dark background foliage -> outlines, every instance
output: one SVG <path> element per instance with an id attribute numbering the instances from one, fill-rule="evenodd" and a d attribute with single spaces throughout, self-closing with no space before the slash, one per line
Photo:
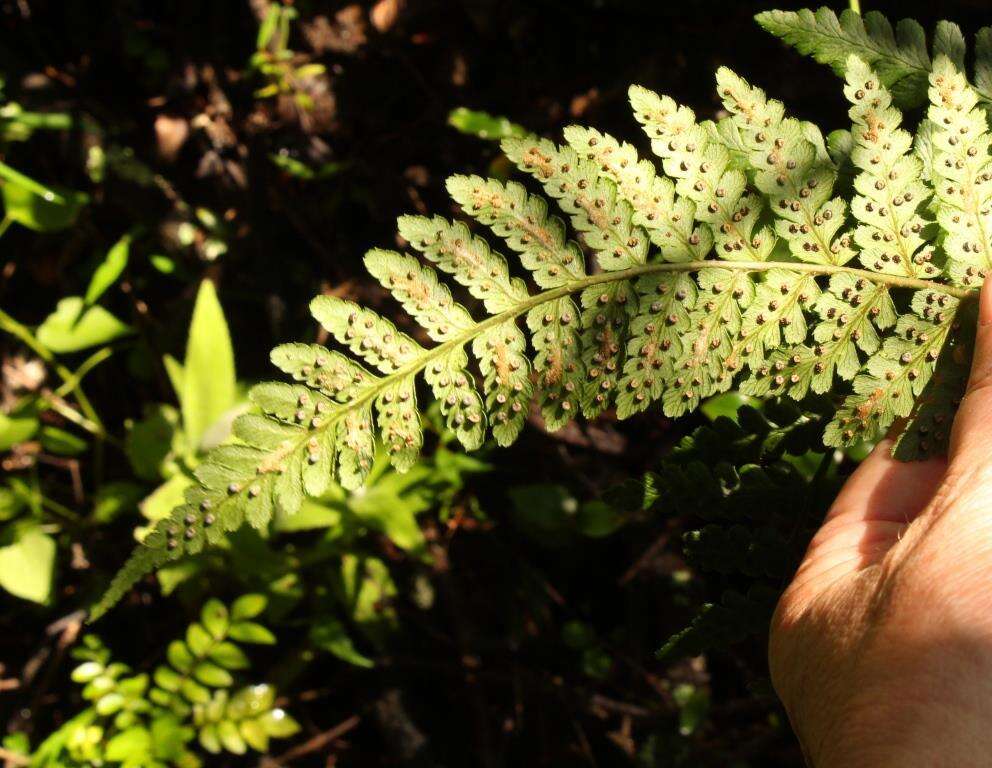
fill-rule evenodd
<path id="1" fill-rule="evenodd" d="M 35 178 L 92 191 L 95 198 L 71 231 L 40 235 L 15 227 L 3 237 L 0 306 L 25 324 L 39 323 L 62 295 L 80 293 L 97 257 L 134 224 L 145 227 L 145 250 L 171 253 L 188 279 L 167 279 L 133 265 L 106 304 L 137 326 L 143 343 L 93 372 L 88 389 L 108 424 L 139 416 L 142 404 L 171 398 L 160 354 L 180 354 L 198 277 L 215 278 L 234 339 L 241 379 L 269 378 L 268 349 L 276 343 L 314 336 L 306 302 L 321 290 L 360 298 L 395 316 L 395 310 L 365 278 L 360 258 L 369 245 L 394 246 L 394 218 L 403 212 L 452 212 L 442 182 L 452 171 L 486 173 L 499 147 L 449 128 L 446 116 L 458 105 L 487 110 L 549 137 L 571 122 L 588 123 L 647 148 L 625 102 L 628 83 L 642 83 L 712 117 L 718 108 L 712 72 L 727 64 L 826 130 L 847 125 L 846 106 L 833 73 L 787 49 L 751 22 L 768 3 L 644 0 L 386 0 L 373 4 L 298 1 L 291 48 L 328 71 L 308 85 L 314 108 L 301 112 L 288 98 L 261 100 L 252 95 L 259 83 L 245 74 L 265 0 L 75 2 L 6 0 L 0 3 L 0 65 L 9 98 L 38 111 L 60 110 L 94 119 L 104 130 L 104 142 L 130 148 L 159 178 L 147 187 L 111 176 L 95 189 L 85 174 L 87 130 L 40 134 L 4 159 Z M 765 679 L 762 639 L 698 660 L 658 664 L 651 654 L 714 586 L 684 574 L 676 519 L 647 520 L 614 537 L 556 547 L 534 542 L 514 526 L 507 486 L 537 482 L 565 483 L 581 498 L 594 497 L 614 482 L 650 467 L 698 421 L 671 422 L 653 413 L 620 425 L 608 420 L 553 436 L 531 427 L 515 448 L 486 456 L 495 468 L 472 484 L 487 518 L 426 523 L 435 564 L 427 571 L 437 598 L 429 612 L 399 602 L 401 628 L 371 672 L 326 659 L 292 670 L 304 626 L 288 624 L 270 661 L 308 738 L 350 723 L 341 734 L 298 758 L 300 765 L 632 765 L 795 766 L 799 756 Z M 75 705 L 61 660 L 68 640 L 54 621 L 80 607 L 119 565 L 129 544 L 132 521 L 92 533 L 74 566 L 64 569 L 53 609 L 0 598 L 0 724 L 42 734 L 69 715 Z M 139 668 L 189 615 L 183 599 L 162 599 L 148 582 L 98 628 L 109 644 Z M 209 264 L 176 243 L 176 222 L 185 206 L 210 208 L 225 219 L 230 250 Z M 970 34 L 989 19 L 985 2 L 866 2 L 894 19 L 912 15 L 928 27 L 948 17 Z M 681 681 L 707 687 L 712 704 L 707 726 L 680 737 L 674 689 Z M 609 660 L 607 675 L 590 675 L 562 635 L 570 621 L 593 627 Z M 272 154 L 341 168 L 325 179 L 302 182 L 272 163 Z M 411 582 L 422 569 L 382 541 L 382 552 Z M 48 467 L 69 506 L 77 505 L 65 467 Z M 234 589 L 218 576 L 212 588 L 230 598 Z M 107 477 L 126 476 L 127 467 L 109 463 Z M 0 353 L 11 356 L 18 348 L 2 339 Z"/>

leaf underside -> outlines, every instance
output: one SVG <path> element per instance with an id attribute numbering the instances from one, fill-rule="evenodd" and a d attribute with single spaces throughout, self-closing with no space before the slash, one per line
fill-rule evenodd
<path id="1" fill-rule="evenodd" d="M 613 410 L 622 419 L 653 406 L 676 418 L 731 387 L 759 396 L 805 397 L 825 393 L 837 399 L 837 414 L 823 432 L 827 446 L 841 447 L 878 439 L 897 419 L 908 422 L 896 454 L 909 459 L 943 450 L 970 360 L 969 322 L 960 314 L 992 265 L 992 172 L 983 96 L 985 35 L 981 35 L 974 87 L 960 70 L 964 44 L 946 24 L 937 29 L 931 57 L 918 29 L 905 21 L 893 32 L 871 13 L 862 21 L 822 11 L 760 15 L 761 24 L 844 73 L 852 123 L 844 141 L 826 142 L 817 127 L 787 115 L 784 105 L 724 67 L 717 74 L 717 90 L 727 117 L 700 123 L 691 109 L 636 85 L 630 89 L 630 102 L 658 160 L 641 159 L 634 147 L 590 128 L 568 127 L 563 145 L 534 136 L 505 138 L 502 151 L 534 184 L 454 175 L 446 187 L 468 220 L 405 215 L 398 222 L 408 253 L 373 248 L 366 256 L 367 268 L 422 330 L 414 337 L 371 309 L 330 295 L 314 299 L 311 312 L 337 345 L 286 344 L 273 349 L 272 361 L 293 383 L 262 383 L 249 393 L 254 410 L 235 420 L 233 441 L 207 452 L 183 504 L 157 526 L 116 577 L 90 618 L 101 616 L 143 573 L 217 543 L 245 523 L 265 529 L 276 507 L 289 516 L 336 480 L 349 489 L 363 484 L 379 442 L 399 471 L 415 463 L 423 442 L 419 417 L 425 397 L 437 400 L 447 426 L 467 449 L 479 448 L 490 434 L 500 446 L 514 442 L 534 406 L 548 429 Z M 914 138 L 896 105 L 919 103 L 921 91 L 930 106 Z M 854 180 L 846 192 L 840 167 Z"/>

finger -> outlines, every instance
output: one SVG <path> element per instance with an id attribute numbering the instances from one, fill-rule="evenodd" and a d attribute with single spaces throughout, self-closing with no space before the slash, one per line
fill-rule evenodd
<path id="1" fill-rule="evenodd" d="M 966 392 L 954 421 L 949 452 L 950 462 L 966 457 L 969 462 L 976 460 L 988 463 L 992 460 L 992 453 L 987 449 L 992 435 L 992 286 L 988 280 L 982 289 L 979 301 L 978 321 L 970 376 Z"/>

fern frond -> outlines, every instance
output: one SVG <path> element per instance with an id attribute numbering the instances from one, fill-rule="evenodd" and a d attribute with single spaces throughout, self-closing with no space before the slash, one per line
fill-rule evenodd
<path id="1" fill-rule="evenodd" d="M 455 175 L 446 184 L 464 213 L 490 229 L 516 257 L 508 261 L 465 223 L 421 216 L 400 217 L 399 233 L 420 256 L 379 249 L 367 252 L 365 265 L 423 332 L 423 345 L 378 313 L 341 298 L 321 295 L 311 303 L 311 312 L 341 349 L 287 343 L 274 349 L 271 361 L 295 382 L 259 384 L 250 391 L 254 410 L 234 423 L 234 441 L 209 453 L 195 471 L 198 482 L 128 561 L 92 614 L 97 618 L 146 571 L 216 543 L 244 523 L 265 529 L 275 509 L 293 515 L 307 495 L 320 495 L 335 478 L 348 489 L 361 485 L 371 467 L 378 439 L 400 471 L 414 464 L 423 445 L 418 397 L 430 391 L 452 432 L 470 450 L 491 436 L 502 446 L 517 439 L 535 400 L 547 428 L 558 429 L 580 413 L 593 417 L 612 407 L 622 419 L 657 402 L 673 418 L 735 384 L 750 393 L 804 398 L 809 392 L 847 394 L 824 438 L 831 447 L 879 438 L 896 418 L 909 417 L 912 433 L 899 444 L 900 457 L 940 450 L 967 363 L 966 321 L 958 318 L 991 263 L 989 136 L 974 91 L 945 55 L 933 62 L 930 117 L 914 149 L 882 78 L 857 59 L 845 60 L 853 131 L 826 144 L 819 129 L 788 116 L 783 105 L 728 70 L 719 71 L 718 88 L 731 117 L 700 125 L 692 111 L 643 88 L 631 88 L 631 102 L 665 174 L 624 143 L 592 129 L 569 127 L 564 147 L 536 137 L 507 139 L 503 149 L 561 208 L 582 244 L 569 238 L 565 222 L 550 212 L 547 201 L 518 183 Z M 840 165 L 857 174 L 852 209 L 857 225 L 853 237 L 845 222 L 847 203 L 833 192 Z M 946 252 L 950 280 L 938 269 Z M 928 200 L 935 222 L 920 213 Z M 941 48 L 957 45 L 949 32 Z"/>
<path id="2" fill-rule="evenodd" d="M 771 10 L 757 14 L 756 20 L 766 30 L 800 51 L 833 68 L 838 75 L 845 77 L 849 55 L 856 55 L 877 73 L 883 85 L 890 90 L 897 105 L 908 109 L 926 103 L 928 79 L 932 65 L 924 29 L 913 19 L 903 19 L 894 26 L 878 11 L 869 11 L 863 16 L 849 9 L 842 11 L 839 17 L 831 8 L 822 7 L 815 11 L 805 9 L 794 11 Z M 960 29 L 953 23 L 941 21 L 936 26 L 932 40 L 933 61 L 942 56 L 948 57 L 958 69 L 963 70 L 966 44 Z M 976 83 L 983 101 L 992 103 L 992 89 L 988 75 L 990 58 L 989 29 L 985 27 L 976 37 Z"/>

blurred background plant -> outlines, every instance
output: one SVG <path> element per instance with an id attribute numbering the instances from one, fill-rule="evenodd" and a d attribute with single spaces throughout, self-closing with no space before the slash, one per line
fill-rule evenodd
<path id="1" fill-rule="evenodd" d="M 820 414 L 729 396 L 676 423 L 654 414 L 620 424 L 608 418 L 549 436 L 535 417 L 513 450 L 465 456 L 430 414 L 426 457 L 405 475 L 377 460 L 367 487 L 353 494 L 336 487 L 265 530 L 242 530 L 226 546 L 166 567 L 95 628 L 83 626 L 84 611 L 149 524 L 173 508 L 205 448 L 226 440 L 248 384 L 271 375 L 267 350 L 283 341 L 323 341 L 306 308 L 318 291 L 353 298 L 395 317 L 395 310 L 363 276 L 360 258 L 369 245 L 393 246 L 396 215 L 446 210 L 443 179 L 455 171 L 506 177 L 511 170 L 496 140 L 528 131 L 550 134 L 577 120 L 640 142 L 625 103 L 627 84 L 641 81 L 713 117 L 712 71 L 727 63 L 826 128 L 846 125 L 846 109 L 831 73 L 790 53 L 750 22 L 766 3 L 514 0 L 377 0 L 366 3 L 252 0 L 70 3 L 0 1 L 0 565 L 0 764 L 16 765 L 313 765 L 410 766 L 501 765 L 795 766 L 800 759 L 767 682 L 762 634 L 769 607 L 842 472 L 861 457 L 814 453 Z M 978 0 L 931 5 L 915 2 L 872 4 L 892 18 L 914 16 L 929 28 L 938 13 L 976 30 L 986 9 Z M 249 688 L 232 678 L 248 672 L 242 644 L 252 644 Z"/>

